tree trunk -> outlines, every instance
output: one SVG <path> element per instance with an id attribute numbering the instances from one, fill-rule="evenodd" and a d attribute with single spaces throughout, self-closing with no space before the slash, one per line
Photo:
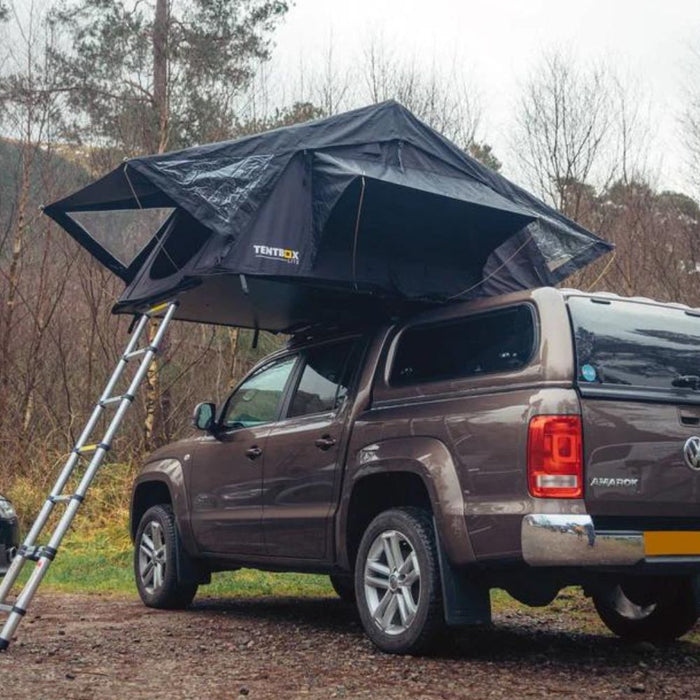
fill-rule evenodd
<path id="1" fill-rule="evenodd" d="M 228 333 L 230 348 L 229 347 L 230 358 L 229 379 L 227 388 L 230 393 L 235 387 L 238 382 L 237 354 L 239 339 L 239 328 L 228 328 Z"/>
<path id="2" fill-rule="evenodd" d="M 169 0 L 157 0 L 156 4 L 153 31 L 153 103 L 158 126 L 157 150 L 160 154 L 166 150 L 168 141 L 169 108 L 168 101 L 168 62 Z"/>
<path id="3" fill-rule="evenodd" d="M 168 60 L 169 0 L 157 0 L 153 28 L 153 105 L 157 126 L 157 137 L 154 145 L 157 152 L 162 153 L 167 149 L 168 139 L 168 117 L 169 113 L 168 96 Z M 159 354 L 149 368 L 146 378 L 144 433 L 144 446 L 148 451 L 156 447 L 156 435 L 158 424 L 165 425 L 170 421 L 167 413 L 171 404 L 170 397 L 166 396 L 159 402 L 160 389 L 159 374 L 166 348 L 166 339 L 164 339 L 159 350 Z M 155 321 L 150 324 L 148 334 L 150 344 L 154 338 L 159 324 Z"/>

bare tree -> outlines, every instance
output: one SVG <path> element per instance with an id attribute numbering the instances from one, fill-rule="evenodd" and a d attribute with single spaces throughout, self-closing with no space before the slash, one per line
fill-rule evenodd
<path id="1" fill-rule="evenodd" d="M 0 425 L 5 417 L 13 350 L 12 339 L 16 332 L 20 294 L 20 276 L 23 270 L 26 239 L 38 216 L 37 208 L 32 209 L 32 174 L 41 171 L 46 162 L 44 144 L 52 139 L 60 120 L 57 104 L 56 75 L 55 65 L 49 57 L 55 37 L 46 17 L 32 6 L 25 21 L 12 9 L 17 39 L 8 49 L 9 61 L 9 72 L 0 78 L 0 98 L 2 126 L 14 139 L 16 154 L 15 190 L 13 194 L 14 207 L 7 221 L 7 228 L 0 244 L 0 253 L 9 247 L 9 265 L 2 272 L 3 305 L 0 314 Z M 30 393 L 25 401 L 32 401 Z"/>
<path id="2" fill-rule="evenodd" d="M 412 111 L 421 119 L 466 150 L 476 143 L 476 137 L 481 118 L 481 109 L 474 88 L 470 86 L 455 64 L 446 73 L 438 70 L 436 64 L 426 71 L 415 57 L 404 60 L 397 59 L 382 37 L 374 36 L 365 47 L 363 60 L 360 64 L 362 81 L 365 87 L 364 92 L 371 102 L 380 102 L 390 99 L 395 99 Z"/>
<path id="3" fill-rule="evenodd" d="M 687 152 L 687 164 L 691 182 L 697 192 L 700 192 L 700 82 L 696 79 L 700 68 L 700 46 L 692 51 L 689 74 L 693 76 L 686 86 L 686 94 L 687 104 L 681 120 L 683 131 L 683 138 Z"/>
<path id="4" fill-rule="evenodd" d="M 543 197 L 560 210 L 576 219 L 580 213 L 583 192 L 578 184 L 591 184 L 594 178 L 603 185 L 611 181 L 618 165 L 606 162 L 606 155 L 613 144 L 611 130 L 615 121 L 611 77 L 607 71 L 601 68 L 582 70 L 560 52 L 545 56 L 527 83 L 517 111 L 515 137 L 513 146 L 524 175 Z"/>

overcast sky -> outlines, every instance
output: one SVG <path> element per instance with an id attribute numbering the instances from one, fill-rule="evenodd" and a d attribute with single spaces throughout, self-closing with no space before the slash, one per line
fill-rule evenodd
<path id="1" fill-rule="evenodd" d="M 569 51 L 580 61 L 605 61 L 615 66 L 621 77 L 650 105 L 654 136 L 652 160 L 659 168 L 660 186 L 684 189 L 685 171 L 678 123 L 687 84 L 698 76 L 691 73 L 691 47 L 700 48 L 700 0 L 410 0 L 297 0 L 276 35 L 275 65 L 322 64 L 332 42 L 335 62 L 342 66 L 357 60 L 372 36 L 382 36 L 398 54 L 416 58 L 427 71 L 457 63 L 479 96 L 483 114 L 481 137 L 491 143 L 509 171 L 508 133 L 512 124 L 510 116 L 518 90 L 544 50 L 557 48 Z"/>

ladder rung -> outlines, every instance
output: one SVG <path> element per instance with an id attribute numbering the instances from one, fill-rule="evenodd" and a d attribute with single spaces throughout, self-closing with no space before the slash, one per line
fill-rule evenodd
<path id="1" fill-rule="evenodd" d="M 159 312 L 167 308 L 173 302 L 169 301 L 157 305 L 149 309 L 146 313 L 146 315 L 151 315 Z"/>
<path id="2" fill-rule="evenodd" d="M 63 502 L 68 502 L 72 500 L 78 500 L 81 504 L 84 500 L 84 497 L 77 494 L 60 494 L 62 495 L 55 496 L 51 495 L 48 500 L 55 504 Z"/>
<path id="3" fill-rule="evenodd" d="M 131 394 L 125 393 L 125 394 L 113 396 L 106 399 L 100 401 L 99 404 L 103 407 L 114 404 L 119 403 L 124 400 L 133 401 L 135 397 Z"/>
<path id="4" fill-rule="evenodd" d="M 149 345 L 130 352 L 123 355 L 123 359 L 127 361 L 135 357 L 143 355 L 149 351 L 156 353 L 157 351 L 157 346 Z"/>
<path id="5" fill-rule="evenodd" d="M 29 547 L 22 545 L 18 550 L 16 556 L 33 561 L 38 562 L 41 557 L 53 561 L 57 552 L 56 550 L 48 546 L 33 546 Z"/>
<path id="6" fill-rule="evenodd" d="M 82 446 L 77 448 L 74 448 L 74 452 L 80 455 L 86 454 L 97 451 L 98 449 L 102 449 L 106 451 L 110 451 L 110 445 L 106 443 L 96 443 Z"/>
<path id="7" fill-rule="evenodd" d="M 15 613 L 23 617 L 28 612 L 24 609 L 15 605 L 0 604 L 0 612 Z M 0 646 L 1 651 L 3 647 Z"/>

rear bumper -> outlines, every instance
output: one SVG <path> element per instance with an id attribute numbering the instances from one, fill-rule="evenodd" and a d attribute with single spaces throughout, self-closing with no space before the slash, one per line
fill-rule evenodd
<path id="1" fill-rule="evenodd" d="M 521 537 L 523 557 L 530 566 L 632 566 L 645 560 L 644 532 L 606 532 L 596 531 L 592 518 L 588 515 L 544 514 L 531 514 L 523 518 L 521 529 Z"/>

